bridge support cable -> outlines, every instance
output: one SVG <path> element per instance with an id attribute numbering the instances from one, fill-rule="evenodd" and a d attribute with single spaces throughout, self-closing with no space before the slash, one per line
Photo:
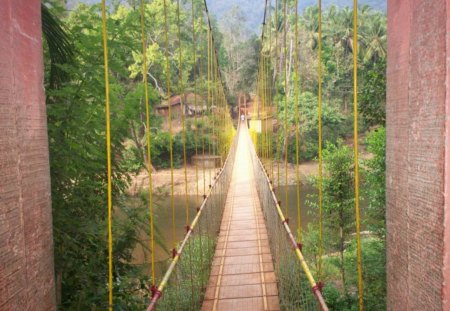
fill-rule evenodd
<path id="1" fill-rule="evenodd" d="M 175 219 L 174 192 L 174 175 L 173 168 L 174 170 L 173 155 L 173 139 L 172 118 L 171 95 L 171 74 L 170 72 L 171 68 L 169 56 L 169 33 L 167 0 L 163 0 L 164 24 L 164 41 L 165 53 L 164 51 L 165 59 L 165 70 L 167 93 L 168 111 L 169 137 L 169 151 L 170 173 L 170 200 L 171 204 L 172 226 L 172 240 L 173 250 L 176 246 Z"/>
<path id="2" fill-rule="evenodd" d="M 355 203 L 356 225 L 357 258 L 358 281 L 359 307 L 360 311 L 364 311 L 364 296 L 363 287 L 362 264 L 361 248 L 360 229 L 360 219 L 359 196 L 359 179 L 358 140 L 358 0 L 354 0 L 353 5 L 353 95 L 354 103 L 353 107 L 354 121 L 354 171 Z"/>
<path id="3" fill-rule="evenodd" d="M 149 184 L 148 195 L 149 223 L 150 228 L 149 233 L 150 240 L 149 244 L 150 256 L 151 285 L 154 290 L 156 285 L 155 264 L 155 259 L 154 252 L 155 248 L 154 237 L 154 221 L 153 198 L 152 172 L 151 149 L 151 136 L 150 111 L 149 98 L 147 74 L 148 74 L 147 47 L 147 39 L 145 33 L 146 26 L 145 25 L 145 11 L 144 0 L 140 0 L 140 8 L 141 38 L 143 59 L 142 70 L 144 93 L 144 97 L 146 125 L 146 137 L 147 167 Z"/>
<path id="4" fill-rule="evenodd" d="M 105 101 L 106 137 L 107 159 L 107 216 L 108 238 L 108 310 L 113 311 L 113 261 L 112 259 L 113 253 L 112 218 L 112 179 L 111 156 L 111 131 L 110 108 L 109 80 L 108 57 L 108 37 L 107 26 L 106 5 L 105 0 L 102 0 L 102 35 L 104 58 L 104 72 L 105 94 Z"/>
<path id="5" fill-rule="evenodd" d="M 321 293 L 322 283 L 316 281 L 302 253 L 300 208 L 299 139 L 299 81 L 300 72 L 298 60 L 299 55 L 298 46 L 298 0 L 295 1 L 295 26 L 293 55 L 294 61 L 293 75 L 294 85 L 290 88 L 289 70 L 291 70 L 287 64 L 288 54 L 287 34 L 289 26 L 288 21 L 288 13 L 290 9 L 287 1 L 283 0 L 282 24 L 278 20 L 278 0 L 276 0 L 274 16 L 269 16 L 270 22 L 266 24 L 266 17 L 264 17 L 261 39 L 262 44 L 260 54 L 257 87 L 258 102 L 262 102 L 261 133 L 251 136 L 255 146 L 252 150 L 252 157 L 258 193 L 265 217 L 272 256 L 274 257 L 275 271 L 277 276 L 280 302 L 281 309 L 296 310 L 329 310 Z M 288 97 L 290 91 L 294 92 L 295 108 L 294 122 L 295 126 L 296 154 L 296 182 L 297 234 L 293 233 L 290 228 L 288 218 L 287 193 L 284 193 L 286 206 L 282 209 L 279 199 L 280 192 L 274 190 L 280 186 L 280 163 L 284 160 L 284 185 L 288 186 L 288 168 L 287 147 L 289 142 L 290 130 L 288 110 Z M 277 92 L 277 81 L 280 76 L 283 80 L 285 93 L 283 94 L 284 108 L 276 103 L 276 111 L 284 115 L 283 128 L 278 127 L 277 132 L 274 134 L 273 123 L 264 122 L 264 116 L 271 116 L 275 113 L 271 110 L 272 102 L 272 88 Z M 275 188 L 269 176 L 270 170 L 266 169 L 266 161 L 277 161 L 277 179 Z M 272 17 L 275 21 L 275 46 L 273 68 L 270 67 L 270 62 L 272 47 Z M 280 63 L 278 51 L 278 31 L 283 31 L 283 38 L 282 42 L 284 63 Z M 267 141 L 270 132 L 270 137 L 276 137 L 276 153 L 272 154 L 272 147 Z M 283 149 L 281 146 L 281 130 L 284 135 Z M 269 40 L 264 36 L 269 26 Z M 284 73 L 283 77 L 278 73 Z"/>
<path id="6" fill-rule="evenodd" d="M 318 160 L 319 164 L 318 171 L 318 189 L 319 193 L 318 195 L 319 217 L 319 235 L 318 258 L 318 276 L 319 280 L 322 280 L 322 273 L 323 265 L 322 267 L 323 255 L 323 163 L 322 140 L 322 71 L 322 0 L 318 0 L 318 59 L 317 63 L 318 77 Z"/>
<path id="7" fill-rule="evenodd" d="M 273 40 L 272 31 L 273 25 L 271 0 L 269 6 L 267 6 L 267 0 L 266 2 L 266 10 L 268 9 L 269 22 L 266 24 L 269 29 L 269 44 L 267 54 L 267 78 L 268 88 L 269 116 L 270 124 L 268 133 L 269 139 L 268 152 L 269 156 L 270 168 L 270 178 L 274 181 L 274 167 L 273 146 L 273 136 L 274 138 L 273 129 L 273 99 L 273 89 L 274 81 L 271 75 L 273 69 L 272 54 L 272 48 Z M 262 46 L 264 49 L 264 42 L 266 42 L 263 37 L 261 41 Z M 267 19 L 265 12 L 265 20 Z"/>
<path id="8" fill-rule="evenodd" d="M 181 106 L 184 107 L 188 104 L 186 98 L 185 89 L 183 79 L 183 60 L 181 34 L 180 5 L 180 0 L 177 0 L 177 26 L 178 52 L 178 85 L 180 97 Z M 189 218 L 189 205 L 188 194 L 189 196 L 188 188 L 187 165 L 187 156 L 186 147 L 187 143 L 186 124 L 186 117 L 185 113 L 181 113 L 182 129 L 183 157 L 184 179 L 184 194 L 185 216 L 185 227 L 188 231 L 190 227 Z M 189 252 L 188 257 L 188 263 L 190 275 L 189 279 L 190 283 L 191 294 L 190 301 L 192 309 L 193 311 L 196 307 L 194 298 L 194 294 L 196 290 L 193 278 L 193 271 L 192 267 L 193 263 L 193 256 L 192 252 Z M 192 248 L 191 240 L 189 239 L 188 243 L 188 248 Z"/>
<path id="9" fill-rule="evenodd" d="M 279 42 L 278 38 L 279 28 L 279 23 L 278 12 L 279 0 L 275 0 L 275 45 L 274 69 L 274 73 L 273 77 L 275 94 L 274 93 L 274 98 L 277 98 L 278 93 L 277 82 L 278 73 L 281 69 L 281 66 L 278 66 L 279 50 L 279 46 L 278 48 Z M 279 132 L 276 135 L 276 149 L 275 158 L 277 166 L 277 181 L 276 186 L 275 193 L 278 193 L 280 185 L 280 162 L 281 158 L 280 151 L 280 141 Z M 275 102 L 276 108 L 276 114 L 279 110 L 278 100 Z"/>
<path id="10" fill-rule="evenodd" d="M 210 170 L 208 187 L 206 186 L 205 167 L 203 165 L 203 175 L 204 189 L 202 203 L 198 198 L 199 190 L 198 165 L 195 165 L 196 175 L 197 213 L 191 223 L 189 212 L 187 166 L 187 129 L 186 114 L 187 98 L 183 75 L 184 62 L 182 54 L 180 0 L 176 0 L 176 7 L 171 0 L 163 0 L 164 28 L 164 43 L 166 91 L 168 113 L 170 162 L 170 198 L 172 242 L 173 247 L 172 258 L 168 265 L 168 269 L 157 286 L 157 275 L 155 266 L 154 219 L 154 200 L 153 196 L 151 134 L 149 95 L 147 74 L 149 73 L 145 16 L 145 0 L 140 0 L 140 21 L 143 87 L 144 91 L 146 154 L 145 164 L 148 172 L 149 183 L 148 204 L 150 229 L 149 238 L 151 285 L 149 289 L 152 298 L 149 307 L 150 311 L 160 299 L 164 290 L 167 297 L 161 305 L 161 310 L 169 310 L 180 309 L 198 309 L 203 299 L 205 285 L 209 277 L 213 252 L 215 245 L 232 171 L 236 147 L 235 130 L 232 122 L 219 67 L 219 62 L 207 6 L 204 1 L 204 14 L 196 15 L 195 2 L 192 0 L 192 21 L 194 60 L 192 69 L 194 90 L 194 104 L 193 113 L 196 124 L 192 130 L 196 132 L 194 136 L 195 152 L 198 157 L 199 142 L 201 142 L 203 155 L 205 155 L 205 134 L 211 137 L 207 147 L 209 154 L 213 153 L 220 157 L 220 169 L 215 173 Z M 169 43 L 170 39 L 169 16 L 176 12 L 178 44 L 178 88 L 182 110 L 181 114 L 182 132 L 182 154 L 184 170 L 185 221 L 186 233 L 181 242 L 177 242 L 176 213 L 174 202 L 174 140 L 172 124 L 173 118 L 171 88 L 171 61 L 169 55 Z M 107 13 L 106 0 L 102 0 L 101 6 L 103 55 L 104 63 L 106 143 L 107 199 L 108 297 L 108 310 L 114 310 L 113 299 L 115 283 L 113 255 L 113 209 L 111 137 L 111 124 L 108 46 Z M 207 72 L 208 97 L 206 110 L 197 105 L 197 79 L 201 79 L 202 65 L 201 61 L 197 61 L 196 22 L 202 22 L 208 25 L 206 34 L 208 45 L 205 49 L 208 61 Z M 186 293 L 189 285 L 190 296 L 187 300 L 180 292 Z M 183 249 L 189 260 L 182 260 Z M 204 119 L 211 118 L 213 127 Z M 201 130 L 199 124 L 204 124 Z M 200 114 L 202 119 L 197 118 Z"/>
<path id="11" fill-rule="evenodd" d="M 190 239 L 203 234 L 205 239 L 212 239 L 214 232 L 218 230 L 218 226 L 209 232 L 205 230 L 201 231 L 197 229 L 208 215 L 221 218 L 223 206 L 217 205 L 217 197 L 222 194 L 227 192 L 231 176 L 231 173 L 234 161 L 235 149 L 238 141 L 234 140 L 230 149 L 228 156 L 218 174 L 213 184 L 207 193 L 194 219 L 191 223 L 184 238 L 179 245 L 175 255 L 157 288 L 153 295 L 147 310 L 155 310 L 156 305 L 161 298 L 159 310 L 171 310 L 172 302 L 171 298 L 176 298 L 173 292 L 167 292 L 163 293 L 170 284 L 169 283 L 171 278 L 174 273 L 182 275 L 186 275 L 185 266 L 181 267 L 178 265 L 181 259 L 181 255 L 186 252 L 190 253 L 198 252 L 198 245 L 191 245 L 189 248 L 185 249 Z M 202 298 L 201 290 L 195 294 Z M 211 250 L 209 250 L 207 255 L 212 256 Z M 197 301 L 202 302 L 201 299 Z M 214 223 L 219 224 L 219 222 Z"/>
<path id="12" fill-rule="evenodd" d="M 269 242 L 275 265 L 275 271 L 277 276 L 279 287 L 280 305 L 289 310 L 317 310 L 318 306 L 323 311 L 329 310 L 321 293 L 321 284 L 316 282 L 297 242 L 287 222 L 270 181 L 261 161 L 257 155 L 255 149 L 252 149 L 252 159 L 258 192 L 265 217 L 269 238 Z"/>
<path id="13" fill-rule="evenodd" d="M 284 63 L 284 135 L 283 139 L 284 169 L 285 167 L 284 177 L 285 199 L 283 203 L 285 212 L 286 221 L 289 222 L 289 207 L 288 184 L 289 173 L 288 170 L 288 135 L 289 137 L 288 128 L 288 98 L 289 94 L 288 67 L 288 53 L 287 40 L 288 24 L 287 20 L 288 4 L 287 5 L 288 0 L 283 0 L 283 43 L 284 51 L 283 55 Z"/>
<path id="14" fill-rule="evenodd" d="M 235 130 L 232 123 L 219 66 L 218 55 L 215 45 L 213 32 L 206 3 L 204 1 L 204 10 L 198 8 L 199 2 L 191 1 L 191 15 L 194 62 L 191 69 L 193 78 L 194 125 L 187 122 L 183 105 L 189 104 L 183 70 L 185 70 L 186 64 L 183 59 L 181 39 L 181 27 L 180 0 L 176 0 L 176 8 L 170 0 L 164 0 L 164 16 L 165 72 L 167 87 L 168 118 L 171 156 L 171 186 L 172 242 L 173 246 L 172 257 L 167 263 L 168 267 L 157 286 L 152 286 L 151 298 L 147 310 L 153 310 L 158 304 L 158 310 L 195 310 L 200 308 L 203 300 L 205 286 L 209 278 L 213 253 L 217 242 L 216 238 L 219 230 L 226 196 L 228 191 L 234 159 L 236 146 Z M 170 29 L 168 25 L 169 15 L 176 10 L 177 23 L 178 61 L 178 89 L 183 110 L 181 114 L 183 151 L 185 208 L 185 226 L 186 232 L 181 242 L 176 241 L 177 230 L 175 221 L 173 168 L 174 164 L 174 151 L 172 137 L 172 122 L 173 114 L 171 102 L 172 77 L 170 77 L 171 63 L 169 56 Z M 215 163 L 215 155 L 220 157 L 220 170 L 207 169 L 205 164 L 201 164 L 203 178 L 199 177 L 198 161 L 195 165 L 197 204 L 197 213 L 190 224 L 187 179 L 187 130 L 195 131 L 194 143 L 196 156 L 202 155 L 203 159 L 212 155 Z M 204 96 L 197 96 L 199 82 L 206 84 Z M 197 38 L 205 35 L 205 45 L 198 49 Z M 200 193 L 199 180 L 203 179 L 202 203 L 198 200 Z M 204 62 L 196 57 L 203 54 L 208 59 Z M 205 110 L 202 98 L 206 98 Z M 208 135 L 209 139 L 204 139 Z"/>
<path id="15" fill-rule="evenodd" d="M 299 128 L 299 91 L 300 93 L 299 84 L 299 77 L 300 73 L 299 66 L 299 49 L 298 26 L 299 21 L 298 16 L 298 0 L 295 0 L 294 4 L 295 6 L 295 26 L 294 49 L 294 81 L 295 103 L 295 143 L 296 147 L 295 156 L 295 164 L 296 186 L 296 199 L 297 221 L 297 242 L 302 246 L 302 236 L 301 213 L 300 186 L 300 160 L 299 156 L 300 154 L 299 135 L 300 137 Z"/>

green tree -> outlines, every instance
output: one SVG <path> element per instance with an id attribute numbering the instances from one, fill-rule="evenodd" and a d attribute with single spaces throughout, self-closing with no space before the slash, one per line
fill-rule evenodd
<path id="1" fill-rule="evenodd" d="M 367 214 L 369 221 L 368 225 L 372 232 L 373 230 L 383 240 L 385 236 L 385 216 L 386 206 L 385 196 L 386 180 L 385 182 L 386 160 L 386 132 L 385 128 L 381 127 L 369 133 L 366 139 L 367 151 L 372 154 L 372 158 L 364 161 L 364 171 L 363 169 L 364 182 L 363 186 L 365 201 L 367 204 Z"/>
<path id="2" fill-rule="evenodd" d="M 107 305 L 107 261 L 106 177 L 105 168 L 106 159 L 103 67 L 100 10 L 99 6 L 78 5 L 64 20 L 67 30 L 72 34 L 70 39 L 76 51 L 73 62 L 61 64 L 60 58 L 54 64 L 65 74 L 65 79 L 58 80 L 58 88 L 47 88 L 47 104 L 52 192 L 53 220 L 55 247 L 55 261 L 58 301 L 60 308 L 67 310 L 86 310 L 105 309 Z M 125 149 L 122 143 L 129 137 L 130 120 L 139 120 L 142 109 L 141 102 L 129 95 L 137 90 L 137 83 L 129 78 L 129 73 L 126 69 L 132 62 L 131 53 L 139 48 L 137 23 L 133 12 L 125 8 L 119 8 L 108 21 L 110 40 L 111 69 L 110 74 L 111 97 L 114 213 L 113 220 L 113 250 L 115 306 L 119 309 L 143 309 L 149 292 L 145 287 L 149 280 L 138 266 L 132 264 L 132 252 L 139 240 L 138 234 L 147 215 L 138 207 L 131 208 L 124 194 L 129 176 L 124 163 Z M 50 60 L 51 44 L 45 56 Z M 52 67 L 46 67 L 47 74 Z"/>
<path id="3" fill-rule="evenodd" d="M 300 94 L 298 104 L 299 114 L 299 126 L 300 138 L 299 136 L 301 155 L 301 159 L 306 160 L 314 159 L 317 155 L 318 124 L 317 105 L 317 97 L 308 91 Z M 323 132 L 323 139 L 326 145 L 330 143 L 334 144 L 338 139 L 342 137 L 345 132 L 344 118 L 340 112 L 331 105 L 325 103 L 323 106 L 322 116 Z M 289 139 L 288 152 L 288 158 L 290 162 L 295 163 L 295 98 L 292 92 L 288 100 L 288 110 L 287 114 L 288 118 Z M 277 120 L 283 125 L 284 123 L 284 99 L 280 96 L 278 99 L 280 102 L 278 106 Z M 279 135 L 279 140 L 284 141 L 284 132 L 281 128 Z"/>
<path id="4" fill-rule="evenodd" d="M 330 260 L 329 262 L 337 267 L 339 276 L 339 283 L 343 287 L 342 295 L 346 298 L 349 294 L 347 281 L 347 270 L 345 266 L 345 257 L 346 243 L 350 238 L 351 234 L 354 230 L 354 218 L 353 157 L 352 150 L 340 140 L 335 144 L 328 144 L 327 148 L 323 151 L 323 156 L 325 167 L 323 181 L 323 212 L 324 236 L 333 237 L 338 237 L 333 239 L 328 238 L 325 246 L 329 253 L 337 250 L 339 256 L 339 260 Z M 308 203 L 316 213 L 318 208 L 317 201 L 317 195 L 313 195 Z M 318 188 L 318 178 L 313 178 L 313 184 Z"/>
<path id="5" fill-rule="evenodd" d="M 341 280 L 344 287 L 344 294 L 347 295 L 346 281 L 346 270 L 344 264 L 345 241 L 349 239 L 350 235 L 354 230 L 354 199 L 353 180 L 354 176 L 353 171 L 353 158 L 351 149 L 343 144 L 342 141 L 338 141 L 336 145 L 331 144 L 324 150 L 325 176 L 323 180 L 323 203 L 325 218 L 325 225 L 329 231 L 328 234 L 335 235 L 339 237 L 334 245 L 338 249 L 340 256 L 339 268 L 341 276 Z"/>
<path id="6" fill-rule="evenodd" d="M 380 58 L 376 61 L 365 65 L 365 70 L 362 75 L 362 81 L 360 89 L 359 105 L 359 109 L 362 115 L 364 121 L 368 126 L 383 125 L 385 124 L 386 113 L 385 109 L 386 103 L 386 58 Z"/>

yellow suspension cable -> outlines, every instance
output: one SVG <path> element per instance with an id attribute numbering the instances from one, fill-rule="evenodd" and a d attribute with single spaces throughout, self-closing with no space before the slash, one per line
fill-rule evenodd
<path id="1" fill-rule="evenodd" d="M 264 165 L 265 154 L 264 147 L 265 149 L 264 131 L 263 133 L 264 115 L 265 108 L 264 95 L 264 74 L 263 65 L 262 52 L 261 50 L 260 61 L 260 83 L 260 88 L 259 92 L 260 92 L 261 112 L 260 116 L 261 128 L 261 156 L 262 162 Z"/>
<path id="2" fill-rule="evenodd" d="M 287 1 L 289 0 L 284 0 L 284 14 L 283 12 L 284 18 L 284 60 L 285 64 L 284 73 L 285 86 L 284 107 L 284 155 L 285 177 L 285 184 L 284 182 L 285 190 L 285 215 L 286 219 L 289 219 L 289 215 L 288 186 L 288 121 L 287 117 L 288 117 L 287 111 L 288 105 L 288 60 L 287 37 L 287 29 L 288 25 L 287 20 Z"/>
<path id="3" fill-rule="evenodd" d="M 275 65 L 275 70 L 276 72 L 274 81 L 275 83 L 275 99 L 277 95 L 277 76 L 278 72 L 277 68 L 278 64 L 278 0 L 276 0 L 275 11 Z M 277 179 L 276 194 L 279 194 L 280 180 L 280 159 L 277 159 Z M 276 146 L 277 150 L 276 151 L 277 158 L 279 156 L 280 150 L 279 133 L 277 129 L 277 133 L 276 138 L 277 139 Z M 278 112 L 278 108 L 279 106 L 278 101 L 276 101 L 276 112 Z"/>
<path id="4" fill-rule="evenodd" d="M 273 123 L 272 119 L 273 109 L 272 92 L 273 82 L 272 84 L 273 79 L 272 76 L 268 76 L 269 89 L 268 94 L 269 92 L 269 103 L 271 118 L 269 141 L 269 150 L 270 168 L 271 172 L 270 176 L 273 180 L 274 176 L 273 153 L 273 149 L 272 145 L 273 141 Z M 272 53 L 272 18 L 271 5 L 269 5 L 269 18 L 270 16 L 269 23 L 269 53 L 268 51 L 269 59 L 268 66 L 270 70 L 271 63 L 270 61 Z"/>
<path id="5" fill-rule="evenodd" d="M 262 91 L 261 89 L 262 95 L 262 101 L 263 111 L 262 116 L 263 114 L 262 123 L 262 134 L 263 152 L 262 150 L 264 165 L 267 165 L 267 144 L 266 129 L 267 125 L 266 96 L 266 78 L 265 57 L 263 53 L 263 49 L 261 49 L 262 71 Z M 263 37 L 262 42 L 264 42 L 264 38 Z"/>
<path id="6" fill-rule="evenodd" d="M 215 106 L 216 106 L 214 114 L 214 117 L 218 116 L 217 117 L 217 122 L 215 126 L 216 130 L 216 142 L 217 142 L 215 146 L 215 155 L 220 155 L 219 147 L 220 141 L 220 130 L 219 132 L 220 126 L 220 110 L 221 112 L 220 105 L 220 97 L 219 82 L 220 84 L 219 75 L 219 65 L 217 51 L 215 52 L 216 56 L 215 77 L 216 82 L 215 83 L 216 103 Z"/>
<path id="7" fill-rule="evenodd" d="M 113 311 L 113 267 L 112 254 L 113 248 L 112 225 L 112 185 L 111 174 L 112 170 L 111 165 L 111 152 L 110 109 L 109 82 L 108 54 L 106 14 L 106 7 L 105 0 L 102 0 L 102 35 L 103 41 L 104 63 L 105 100 L 106 133 L 107 163 L 107 204 L 108 240 L 108 310 Z"/>
<path id="8" fill-rule="evenodd" d="M 257 96 L 258 110 L 257 108 L 258 114 L 258 118 L 262 124 L 262 111 L 263 107 L 262 98 L 262 64 L 260 60 L 258 65 L 257 86 Z M 257 151 L 259 154 L 259 156 L 262 160 L 262 151 L 263 145 L 262 136 L 261 134 L 261 139 L 256 140 L 258 141 Z"/>
<path id="9" fill-rule="evenodd" d="M 322 59 L 322 1 L 318 0 L 318 137 L 319 179 L 319 203 L 318 201 L 319 209 L 319 230 L 318 269 L 318 278 L 320 282 L 322 279 L 322 266 L 323 244 L 323 213 L 322 209 L 323 199 L 323 177 L 322 168 L 323 164 L 322 155 L 322 63 L 321 65 Z"/>
<path id="10" fill-rule="evenodd" d="M 196 73 L 195 69 L 197 61 L 196 50 L 197 49 L 196 42 L 196 34 L 195 19 L 195 15 L 194 0 L 191 0 L 192 27 L 193 49 L 193 69 L 194 91 L 194 105 L 195 109 L 194 114 L 194 118 L 196 121 L 196 132 L 198 129 L 198 119 L 197 115 L 198 111 L 197 102 L 197 84 L 196 79 L 197 81 Z M 198 207 L 200 203 L 199 200 L 199 189 L 198 166 L 197 161 L 195 165 L 196 185 L 196 202 Z M 195 154 L 198 158 L 198 135 L 195 135 L 194 139 L 195 149 Z"/>
<path id="11" fill-rule="evenodd" d="M 360 219 L 359 196 L 359 172 L 358 149 L 358 23 L 358 0 L 354 0 L 353 15 L 353 86 L 354 108 L 353 106 L 354 114 L 354 145 L 355 187 L 355 199 L 356 221 L 357 258 L 359 303 L 359 310 L 364 311 L 364 296 L 363 289 L 362 266 L 361 250 L 360 227 Z"/>
<path id="12" fill-rule="evenodd" d="M 185 115 L 187 102 L 187 98 L 185 96 L 183 78 L 183 71 L 182 64 L 183 66 L 182 51 L 181 37 L 180 4 L 180 0 L 177 0 L 177 30 L 178 34 L 179 60 L 179 84 L 181 108 L 182 133 L 183 141 L 183 166 L 184 170 L 185 192 L 185 222 L 186 226 L 189 226 L 189 214 L 188 191 L 187 165 L 186 145 L 187 141 Z"/>
<path id="13" fill-rule="evenodd" d="M 261 108 L 261 156 L 262 162 L 265 166 L 265 137 L 264 133 L 265 113 L 265 109 L 264 78 L 264 61 L 262 51 L 261 49 L 260 62 L 261 77 L 260 80 Z"/>
<path id="14" fill-rule="evenodd" d="M 298 0 L 295 0 L 295 46 L 294 50 L 295 58 L 295 87 L 295 121 L 296 143 L 296 196 L 297 218 L 297 237 L 298 243 L 301 243 L 302 239 L 301 213 L 300 180 L 300 174 L 299 167 L 300 163 L 299 153 L 300 155 L 299 136 L 299 85 L 299 73 L 300 75 L 299 66 L 299 53 L 298 44 L 299 46 L 298 37 Z"/>
<path id="15" fill-rule="evenodd" d="M 173 148 L 172 125 L 171 99 L 171 95 L 170 70 L 170 64 L 168 51 L 169 47 L 169 42 L 168 40 L 169 32 L 167 8 L 167 0 L 164 0 L 164 9 L 165 37 L 165 52 L 166 68 L 167 90 L 168 110 L 169 132 L 169 149 L 170 159 L 171 181 L 171 200 L 172 222 L 172 240 L 173 248 L 176 249 L 176 243 L 175 220 L 174 194 L 174 183 L 173 160 Z"/>
<path id="16" fill-rule="evenodd" d="M 201 144 L 199 144 L 199 148 L 201 148 L 201 152 L 204 157 L 204 131 L 205 131 L 204 127 L 202 127 L 198 135 L 201 141 Z M 203 69 L 203 63 L 202 61 L 203 57 L 199 57 L 199 72 L 198 77 L 201 82 L 204 77 L 208 76 L 204 74 Z M 199 237 L 200 243 L 200 262 L 201 266 L 203 266 L 205 257 L 204 259 L 203 252 L 203 247 L 202 236 L 200 233 Z M 201 117 L 202 118 L 197 118 L 197 122 L 200 119 L 202 122 L 204 119 L 204 113 L 203 106 L 202 104 Z M 202 165 L 203 179 L 203 185 L 205 185 L 204 165 Z M 199 229 L 201 233 L 202 231 L 202 226 L 203 226 L 201 221 L 199 225 L 200 227 Z M 204 286 L 203 282 L 203 278 L 200 283 L 200 289 Z M 203 199 L 205 195 L 204 189 L 203 187 Z M 204 48 L 202 45 L 202 53 L 204 52 L 203 49 Z M 200 26 L 200 31 L 202 30 L 202 26 Z"/>
<path id="17" fill-rule="evenodd" d="M 214 104 L 214 69 L 212 40 L 212 36 L 210 35 L 210 51 L 211 55 L 210 66 L 210 79 L 209 83 L 210 99 L 210 108 L 208 112 L 207 111 L 208 119 L 211 118 L 212 125 L 211 130 L 212 133 L 210 141 L 208 145 L 208 156 L 211 156 L 214 148 L 213 149 L 214 139 L 214 117 L 212 112 Z M 209 181 L 208 185 L 212 184 L 211 183 L 211 169 L 209 169 Z M 212 31 L 210 29 L 210 34 L 211 34 Z"/>
<path id="18" fill-rule="evenodd" d="M 215 96 L 214 105 L 214 111 L 212 111 L 213 121 L 213 133 L 214 141 L 217 142 L 213 145 L 214 155 L 214 156 L 218 155 L 219 143 L 219 133 L 218 129 L 220 125 L 218 116 L 217 113 L 219 113 L 219 93 L 218 82 L 219 84 L 218 75 L 219 75 L 218 71 L 218 67 L 219 65 L 217 59 L 217 54 L 215 50 L 214 55 L 215 55 L 214 68 L 214 98 Z"/>
<path id="19" fill-rule="evenodd" d="M 214 113 L 214 115 L 217 119 L 216 129 L 216 140 L 217 142 L 215 146 L 215 156 L 220 156 L 221 154 L 221 133 L 220 133 L 222 118 L 221 97 L 220 91 L 219 76 L 219 65 L 217 59 L 216 60 L 216 68 L 215 72 L 216 86 L 215 90 L 216 96 L 216 109 Z"/>
<path id="20" fill-rule="evenodd" d="M 206 74 L 207 80 L 207 101 L 206 110 L 203 114 L 203 117 L 204 125 L 202 128 L 203 135 L 202 140 L 202 155 L 203 159 L 205 158 L 205 144 L 206 126 L 207 122 L 205 120 L 208 115 L 208 111 L 210 102 L 210 72 L 211 74 L 210 67 L 210 62 L 211 58 L 210 53 L 210 29 L 208 26 L 207 31 L 207 76 Z M 203 176 L 203 195 L 206 196 L 206 180 L 205 161 L 203 160 L 202 162 Z"/>
<path id="21" fill-rule="evenodd" d="M 216 57 L 213 40 L 211 33 L 211 43 L 212 55 L 213 53 L 214 57 L 212 60 L 211 64 L 213 87 L 211 91 L 212 98 L 211 99 L 211 109 L 210 113 L 212 120 L 212 140 L 211 138 L 212 146 L 212 155 L 215 155 L 216 151 L 216 145 L 215 143 L 216 139 L 215 134 L 216 136 L 215 126 L 216 128 L 215 112 L 217 108 L 217 84 L 216 86 L 217 80 L 217 70 Z M 210 168 L 209 173 L 210 171 L 209 177 L 210 175 L 209 185 L 213 184 L 212 183 L 211 178 L 211 172 L 214 170 Z"/>
<path id="22" fill-rule="evenodd" d="M 155 274 L 154 241 L 154 224 L 153 201 L 153 197 L 152 190 L 153 192 L 152 181 L 152 173 L 151 150 L 151 142 L 150 119 L 149 97 L 148 88 L 147 73 L 148 69 L 147 58 L 147 52 L 145 30 L 145 15 L 144 0 L 141 0 L 140 12 L 141 18 L 141 39 L 142 43 L 143 63 L 143 67 L 142 69 L 145 99 L 146 123 L 147 157 L 147 162 L 149 183 L 148 196 L 149 201 L 148 204 L 149 212 L 150 232 L 150 236 L 151 268 L 152 285 L 155 286 L 156 283 Z"/>
<path id="23" fill-rule="evenodd" d="M 212 45 L 214 58 L 213 61 L 213 68 L 212 66 L 213 72 L 213 93 L 212 91 L 213 97 L 211 110 L 212 124 L 212 138 L 213 146 L 212 144 L 213 155 L 216 156 L 218 148 L 218 132 L 216 128 L 218 126 L 216 118 L 216 114 L 218 110 L 218 71 L 217 54 L 214 47 L 214 42 L 212 37 Z M 210 176 L 213 170 L 212 168 L 210 171 Z M 210 177 L 210 186 L 212 182 Z"/>
<path id="24" fill-rule="evenodd" d="M 227 135 L 224 135 L 222 139 L 223 140 L 221 144 L 223 147 L 222 153 L 223 159 L 225 158 L 228 152 L 228 144 L 227 137 L 228 139 L 229 130 L 227 127 L 227 118 L 226 120 L 227 114 L 227 105 L 224 91 L 222 83 L 222 79 L 220 85 L 220 90 L 223 109 L 222 116 L 222 121 L 223 133 L 227 133 Z"/>
<path id="25" fill-rule="evenodd" d="M 269 117 L 270 108 L 269 107 L 270 102 L 269 101 L 269 95 L 268 74 L 269 70 L 268 65 L 268 59 L 267 55 L 264 55 L 264 77 L 265 99 L 265 132 L 264 132 L 266 144 L 266 161 L 268 168 L 269 166 L 269 136 L 268 127 L 271 120 Z"/>
<path id="26" fill-rule="evenodd" d="M 186 232 L 189 232 L 190 228 L 189 213 L 188 190 L 187 165 L 186 142 L 187 144 L 186 125 L 185 118 L 186 108 L 188 103 L 186 98 L 183 80 L 183 61 L 182 54 L 181 31 L 180 8 L 180 0 L 177 0 L 177 32 L 178 36 L 179 60 L 179 90 L 181 106 L 182 133 L 183 139 L 183 163 L 184 173 L 185 207 L 185 224 Z M 190 276 L 191 290 L 191 303 L 194 308 L 194 303 L 193 299 L 194 293 L 194 284 L 192 272 L 192 253 L 190 250 L 189 255 Z M 191 240 L 189 240 L 189 246 L 190 244 Z"/>

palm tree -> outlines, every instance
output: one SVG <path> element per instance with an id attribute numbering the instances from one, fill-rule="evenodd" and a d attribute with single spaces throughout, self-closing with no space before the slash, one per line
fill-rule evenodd
<path id="1" fill-rule="evenodd" d="M 329 28 L 328 29 L 333 32 L 333 39 L 335 48 L 339 48 L 343 50 L 346 55 L 347 55 L 353 52 L 353 10 L 348 7 L 344 7 L 337 15 L 332 25 L 328 24 Z"/>
<path id="2" fill-rule="evenodd" d="M 316 6 L 312 6 L 306 8 L 302 17 L 300 20 L 301 25 L 304 27 L 307 33 L 307 45 L 313 50 L 317 48 L 319 35 L 318 33 L 319 29 L 318 20 L 318 7 Z"/>
<path id="3" fill-rule="evenodd" d="M 373 14 L 368 18 L 363 19 L 366 23 L 361 29 L 361 37 L 362 45 L 364 49 L 363 51 L 364 62 L 374 61 L 375 63 L 378 59 L 386 57 L 386 42 L 387 38 L 386 27 L 386 19 L 382 14 L 376 13 L 378 14 Z"/>
<path id="4" fill-rule="evenodd" d="M 50 60 L 49 88 L 56 88 L 64 81 L 68 79 L 68 76 L 65 71 L 61 69 L 59 65 L 69 64 L 73 62 L 75 55 L 75 49 L 70 39 L 68 32 L 64 29 L 63 24 L 51 11 L 43 2 L 41 5 L 41 19 L 43 36 L 48 47 L 48 51 Z"/>

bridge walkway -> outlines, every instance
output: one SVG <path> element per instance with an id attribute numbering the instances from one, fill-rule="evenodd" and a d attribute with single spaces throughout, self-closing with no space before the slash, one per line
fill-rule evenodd
<path id="1" fill-rule="evenodd" d="M 269 246 L 266 227 L 257 192 L 251 159 L 248 129 L 242 125 L 239 135 L 236 159 L 234 164 L 231 182 L 225 208 L 211 273 L 202 308 L 203 311 L 240 310 L 279 310 L 278 291 L 272 258 Z"/>

